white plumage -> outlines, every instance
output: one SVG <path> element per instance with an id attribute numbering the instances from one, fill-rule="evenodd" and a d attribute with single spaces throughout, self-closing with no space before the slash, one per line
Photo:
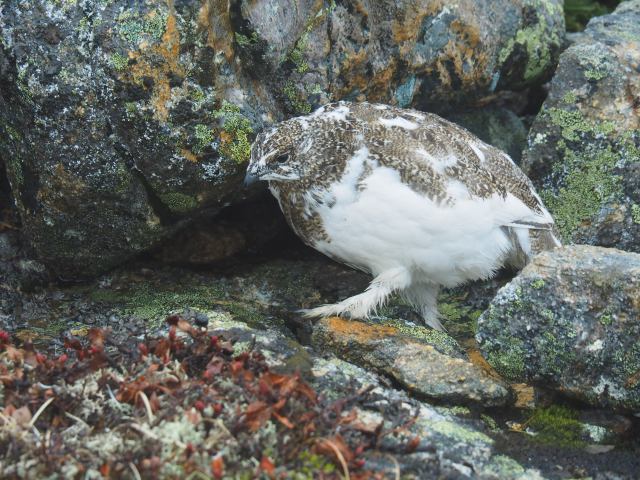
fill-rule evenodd
<path id="1" fill-rule="evenodd" d="M 452 287 L 469 280 L 488 278 L 507 262 L 520 267 L 536 251 L 560 245 L 553 233 L 553 220 L 526 177 L 507 155 L 481 141 L 465 130 L 434 115 L 380 105 L 339 103 L 324 107 L 308 116 L 290 120 L 259 136 L 253 146 L 249 174 L 267 180 L 290 225 L 305 242 L 332 258 L 372 274 L 375 278 L 365 292 L 332 305 L 321 306 L 306 312 L 312 316 L 349 315 L 356 318 L 368 317 L 396 291 L 416 308 L 429 325 L 442 329 L 437 313 L 436 299 L 440 286 Z"/>

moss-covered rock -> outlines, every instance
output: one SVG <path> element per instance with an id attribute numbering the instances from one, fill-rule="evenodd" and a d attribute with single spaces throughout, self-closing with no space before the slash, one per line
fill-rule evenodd
<path id="1" fill-rule="evenodd" d="M 545 203 L 553 215 L 565 241 L 621 248 L 627 250 L 640 251 L 640 226 L 635 220 L 636 205 L 640 202 L 640 186 L 638 172 L 640 161 L 640 136 L 638 129 L 639 115 L 635 99 L 640 95 L 640 86 L 636 69 L 640 59 L 640 35 L 637 30 L 640 19 L 640 1 L 634 0 L 621 3 L 613 14 L 591 20 L 585 32 L 578 37 L 572 46 L 563 53 L 547 99 L 530 132 L 528 149 L 525 154 L 523 168 L 536 184 Z"/>
<path id="2" fill-rule="evenodd" d="M 577 246 L 566 247 L 539 255 L 511 282 L 501 289 L 489 308 L 479 319 L 477 339 L 484 356 L 497 371 L 509 380 L 532 383 L 557 390 L 567 395 L 596 406 L 640 411 L 640 302 L 640 255 L 599 247 Z"/>

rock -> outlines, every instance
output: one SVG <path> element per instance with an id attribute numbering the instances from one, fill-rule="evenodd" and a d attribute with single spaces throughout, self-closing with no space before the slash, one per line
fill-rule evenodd
<path id="1" fill-rule="evenodd" d="M 487 143 L 506 152 L 515 162 L 519 164 L 522 156 L 522 153 L 526 146 L 527 135 L 528 131 L 522 120 L 512 111 L 506 108 L 485 108 L 472 111 L 451 115 L 446 118 L 466 128 Z"/>
<path id="2" fill-rule="evenodd" d="M 448 5 L 439 0 L 337 3 L 332 1 L 224 2 L 127 2 L 37 0 L 5 3 L 0 8 L 0 154 L 5 160 L 26 236 L 39 257 L 61 277 L 71 279 L 93 276 L 127 260 L 176 232 L 195 216 L 214 215 L 226 204 L 244 195 L 240 184 L 254 133 L 266 125 L 297 113 L 305 113 L 328 100 L 363 99 L 442 110 L 501 89 L 518 88 L 542 82 L 553 68 L 564 34 L 561 0 L 465 0 Z M 222 245 L 219 252 L 234 251 Z"/>
<path id="3" fill-rule="evenodd" d="M 640 96 L 640 77 L 637 72 L 640 61 L 640 0 L 622 2 L 613 14 L 592 19 L 587 28 L 561 56 L 557 72 L 552 81 L 549 95 L 530 132 L 529 147 L 524 156 L 523 168 L 536 185 L 546 205 L 554 216 L 562 235 L 567 242 L 585 243 L 640 252 L 640 114 L 637 107 Z"/>
<path id="4" fill-rule="evenodd" d="M 359 0 L 348 4 L 306 1 L 294 7 L 287 2 L 265 4 L 243 1 L 239 13 L 244 26 L 237 36 L 243 50 L 276 74 L 272 76 L 275 85 L 292 111 L 305 113 L 328 99 L 367 100 L 450 112 L 452 103 L 468 103 L 470 99 L 489 94 L 496 89 L 511 89 L 541 83 L 553 69 L 564 35 L 564 19 L 561 2 L 536 0 L 462 1 L 453 3 L 434 0 L 366 2 Z M 264 74 L 264 70 L 256 69 L 256 78 Z"/>
<path id="5" fill-rule="evenodd" d="M 340 357 L 366 368 L 371 368 L 397 382 L 412 393 L 435 400 L 460 404 L 477 404 L 489 407 L 507 405 L 513 401 L 513 395 L 508 386 L 490 377 L 478 367 L 467 360 L 455 341 L 445 333 L 421 327 L 408 327 L 402 324 L 373 325 L 358 321 L 335 317 L 319 321 L 314 327 L 313 342 L 315 348 L 333 352 Z"/>
<path id="6" fill-rule="evenodd" d="M 562 248 L 538 255 L 515 279 L 500 290 L 487 311 L 479 318 L 477 339 L 482 353 L 491 365 L 508 380 L 527 382 L 553 389 L 594 406 L 633 411 L 640 409 L 640 255 L 602 247 L 576 246 Z"/>

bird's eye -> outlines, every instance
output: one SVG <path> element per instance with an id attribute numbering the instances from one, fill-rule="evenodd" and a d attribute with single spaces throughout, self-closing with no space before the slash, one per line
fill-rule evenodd
<path id="1" fill-rule="evenodd" d="M 286 163 L 289 159 L 289 155 L 281 155 L 277 157 L 276 156 L 275 161 L 278 163 L 283 164 L 281 163 Z"/>

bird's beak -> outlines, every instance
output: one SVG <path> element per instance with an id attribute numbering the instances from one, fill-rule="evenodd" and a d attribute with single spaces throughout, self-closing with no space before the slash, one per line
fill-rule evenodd
<path id="1" fill-rule="evenodd" d="M 259 176 L 254 173 L 250 170 L 248 170 L 245 177 L 244 181 L 244 185 L 247 187 L 254 184 L 255 183 L 260 180 Z"/>

